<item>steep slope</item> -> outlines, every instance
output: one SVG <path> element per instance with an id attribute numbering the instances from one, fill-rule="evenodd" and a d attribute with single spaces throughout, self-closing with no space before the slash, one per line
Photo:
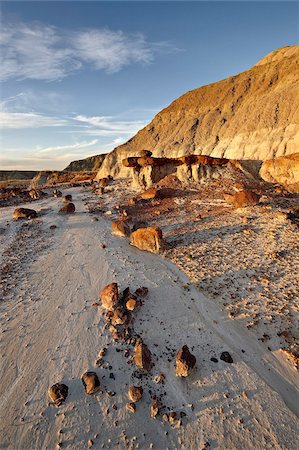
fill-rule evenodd
<path id="1" fill-rule="evenodd" d="M 88 157 L 84 159 L 73 161 L 64 169 L 64 171 L 71 172 L 92 171 L 94 171 L 99 170 L 105 158 L 106 154 L 100 154 L 102 155 L 97 155 L 89 157 Z"/>
<path id="2" fill-rule="evenodd" d="M 263 160 L 296 152 L 299 144 L 299 46 L 280 48 L 269 54 L 250 69 L 240 74 L 186 93 L 156 115 L 153 121 L 126 143 L 118 147 L 107 155 L 98 174 L 99 178 L 109 175 L 116 176 L 126 175 L 127 169 L 122 168 L 121 162 L 123 158 L 132 155 L 143 149 L 150 149 L 154 156 L 175 157 L 188 154 L 202 154 L 233 159 L 246 159 Z"/>

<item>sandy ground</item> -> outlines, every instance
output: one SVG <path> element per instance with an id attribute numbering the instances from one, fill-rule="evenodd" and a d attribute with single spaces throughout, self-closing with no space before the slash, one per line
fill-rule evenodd
<path id="1" fill-rule="evenodd" d="M 1 449 L 52 449 L 61 448 L 78 449 L 87 448 L 89 438 L 93 441 L 92 448 L 221 449 L 297 449 L 299 404 L 298 399 L 299 384 L 297 371 L 277 352 L 270 351 L 242 324 L 228 316 L 226 309 L 197 289 L 184 273 L 166 259 L 140 251 L 130 246 L 127 240 L 111 236 L 111 224 L 107 218 L 97 215 L 98 221 L 88 212 L 93 195 L 78 188 L 63 192 L 73 194 L 77 213 L 67 217 L 57 215 L 61 200 L 52 198 L 35 201 L 35 209 L 41 213 L 40 218 L 26 225 L 12 221 L 13 206 L 1 209 L 2 282 L 3 298 L 1 305 L 1 407 L 0 411 Z M 155 366 L 149 375 L 142 375 L 130 361 L 131 347 L 113 342 L 106 327 L 101 308 L 91 306 L 97 301 L 100 289 L 115 280 L 122 290 L 128 286 L 133 290 L 145 285 L 150 289 L 143 305 L 136 313 L 134 326 L 152 352 Z M 196 370 L 186 380 L 175 377 L 175 353 L 182 344 L 187 344 L 197 360 Z M 162 412 L 173 411 L 184 413 L 181 426 L 177 427 L 163 422 L 160 414 L 155 420 L 150 418 L 149 409 L 153 392 L 163 397 Z M 68 399 L 58 408 L 50 404 L 47 392 L 50 385 L 62 381 L 70 387 Z M 101 391 L 93 396 L 86 396 L 80 376 L 86 370 L 96 370 L 101 383 Z M 132 384 L 144 386 L 144 395 L 134 415 L 126 410 L 128 386 Z M 104 347 L 108 349 L 103 368 L 96 365 L 98 351 Z M 219 358 L 223 351 L 229 351 L 234 362 L 230 365 Z M 152 378 L 161 372 L 165 374 L 165 385 L 156 385 Z"/>

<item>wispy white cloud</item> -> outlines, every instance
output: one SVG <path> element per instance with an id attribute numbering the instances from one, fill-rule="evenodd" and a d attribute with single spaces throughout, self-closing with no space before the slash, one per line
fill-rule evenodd
<path id="1" fill-rule="evenodd" d="M 176 50 L 169 42 L 150 42 L 140 33 L 130 35 L 120 31 L 115 31 L 108 29 L 93 29 L 66 31 L 53 26 L 37 23 L 3 23 L 1 28 L 0 41 L 1 67 L 0 76 L 3 81 L 12 78 L 19 80 L 27 79 L 43 80 L 47 81 L 60 80 L 86 65 L 96 70 L 103 70 L 111 74 L 119 71 L 125 66 L 136 63 L 147 64 L 152 63 L 158 53 L 169 52 Z"/>
<path id="2" fill-rule="evenodd" d="M 55 80 L 63 78 L 69 73 L 80 68 L 82 63 L 74 57 L 73 49 L 63 45 L 62 37 L 55 27 L 38 24 L 31 24 L 30 26 L 24 23 L 9 23 L 3 25 L 1 29 L 0 41 L 1 47 L 1 79 L 6 80 L 10 78 L 22 79 L 29 78 L 39 80 Z"/>
<path id="3" fill-rule="evenodd" d="M 76 149 L 76 150 L 96 145 L 98 141 L 99 140 L 95 139 L 89 142 L 85 141 L 79 142 L 73 144 L 57 146 L 51 146 L 42 148 L 38 148 L 38 153 L 43 153 L 54 152 L 64 150 L 62 151 L 68 150 L 72 150 Z"/>
<path id="4" fill-rule="evenodd" d="M 21 129 L 30 128 L 53 127 L 60 127 L 66 125 L 66 120 L 59 118 L 50 116 L 46 116 L 41 114 L 29 112 L 24 113 L 18 112 L 0 111 L 0 125 L 2 129 Z"/>
<path id="5" fill-rule="evenodd" d="M 145 126 L 147 122 L 143 121 L 136 120 L 128 121 L 120 121 L 115 119 L 117 118 L 110 116 L 92 116 L 78 115 L 74 117 L 74 120 L 80 123 L 84 124 L 84 133 L 86 134 L 98 136 L 115 136 L 119 137 L 118 135 L 132 136 Z"/>

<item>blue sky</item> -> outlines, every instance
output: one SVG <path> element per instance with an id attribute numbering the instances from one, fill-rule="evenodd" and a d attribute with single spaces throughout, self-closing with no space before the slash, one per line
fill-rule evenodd
<path id="1" fill-rule="evenodd" d="M 0 163 L 2 169 L 62 169 L 72 160 L 109 151 L 119 144 L 127 140 L 150 121 L 157 112 L 187 91 L 248 69 L 269 52 L 279 47 L 298 44 L 298 2 L 261 2 L 178 2 L 117 2 L 81 1 L 63 2 L 25 1 L 21 2 L 5 1 L 1 3 L 1 62 L 0 66 L 1 86 L 1 148 Z"/>

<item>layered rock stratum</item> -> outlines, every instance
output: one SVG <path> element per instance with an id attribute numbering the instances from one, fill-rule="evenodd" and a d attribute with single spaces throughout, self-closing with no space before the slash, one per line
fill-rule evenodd
<path id="1" fill-rule="evenodd" d="M 74 172 L 91 171 L 95 171 L 99 170 L 106 156 L 106 154 L 100 154 L 102 155 L 97 155 L 89 157 L 79 160 L 72 161 L 64 170 L 64 171 L 69 172 Z"/>
<path id="2" fill-rule="evenodd" d="M 295 153 L 290 155 L 284 156 L 274 159 L 264 161 L 261 167 L 260 172 L 261 177 L 266 181 L 285 185 L 291 192 L 299 192 L 299 153 Z"/>
<path id="3" fill-rule="evenodd" d="M 126 143 L 119 146 L 106 156 L 98 173 L 98 179 L 110 175 L 114 177 L 127 176 L 129 171 L 121 162 L 125 158 L 136 155 L 141 150 L 150 149 L 155 157 L 177 157 L 189 154 L 201 154 L 231 159 L 264 160 L 295 153 L 299 145 L 299 46 L 291 46 L 278 49 L 270 53 L 250 69 L 239 74 L 188 92 L 180 97 L 156 115 L 152 122 L 140 131 Z"/>

